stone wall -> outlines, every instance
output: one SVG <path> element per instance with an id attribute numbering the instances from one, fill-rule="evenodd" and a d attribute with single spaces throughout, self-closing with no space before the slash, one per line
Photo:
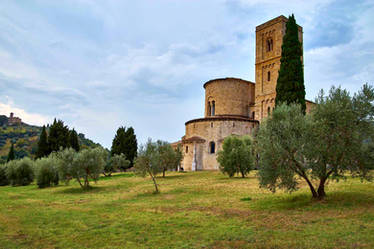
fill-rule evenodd
<path id="1" fill-rule="evenodd" d="M 205 117 L 212 116 L 209 113 L 209 103 L 215 102 L 215 115 L 236 115 L 249 117 L 251 115 L 250 106 L 254 104 L 255 84 L 249 81 L 233 78 L 226 78 L 224 79 L 217 79 L 209 81 L 204 84 L 205 92 Z"/>
<path id="2" fill-rule="evenodd" d="M 186 134 L 182 140 L 184 158 L 182 163 L 184 170 L 193 170 L 193 162 L 195 157 L 197 163 L 195 169 L 198 170 L 217 170 L 219 167 L 218 163 L 216 159 L 217 155 L 217 151 L 221 149 L 224 138 L 230 135 L 248 135 L 252 133 L 253 129 L 257 126 L 257 122 L 249 119 L 239 118 L 211 118 L 207 119 L 192 120 L 186 123 Z M 215 153 L 210 153 L 210 143 L 215 142 Z"/>

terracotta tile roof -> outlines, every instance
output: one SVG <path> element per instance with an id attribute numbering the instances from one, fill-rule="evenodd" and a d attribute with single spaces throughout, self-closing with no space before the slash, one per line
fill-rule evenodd
<path id="1" fill-rule="evenodd" d="M 182 143 L 190 143 L 195 142 L 200 143 L 204 143 L 206 140 L 198 136 L 193 136 L 193 137 L 185 139 L 185 137 L 182 141 Z"/>

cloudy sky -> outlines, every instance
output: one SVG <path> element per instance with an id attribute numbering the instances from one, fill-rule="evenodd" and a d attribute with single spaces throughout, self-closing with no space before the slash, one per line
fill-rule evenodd
<path id="1" fill-rule="evenodd" d="M 307 98 L 313 100 L 320 89 L 329 89 L 331 85 L 340 85 L 354 93 L 366 82 L 374 84 L 374 0 L 339 1 L 319 0 L 314 1 L 244 0 L 106 0 L 68 0 L 64 1 L 36 0 L 1 0 L 0 9 L 0 114 L 7 114 L 12 111 L 29 123 L 39 125 L 49 123 L 57 117 L 95 141 L 109 147 L 118 126 L 133 126 L 141 143 L 149 137 L 171 141 L 177 141 L 184 133 L 184 121 L 202 116 L 204 98 L 203 83 L 211 79 L 221 77 L 238 77 L 254 82 L 255 26 L 277 16 L 294 14 L 299 25 L 303 26 L 304 32 L 305 81 Z"/>

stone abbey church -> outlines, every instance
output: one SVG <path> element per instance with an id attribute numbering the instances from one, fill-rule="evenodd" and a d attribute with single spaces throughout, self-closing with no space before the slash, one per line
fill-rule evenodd
<path id="1" fill-rule="evenodd" d="M 216 159 L 218 150 L 221 149 L 223 141 L 228 135 L 238 135 L 238 136 L 251 134 L 254 128 L 265 118 L 272 112 L 275 106 L 276 86 L 280 65 L 282 41 L 285 34 L 287 18 L 283 16 L 280 16 L 256 27 L 256 40 L 255 83 L 246 80 L 235 78 L 228 78 L 214 79 L 207 82 L 203 85 L 205 92 L 205 117 L 191 120 L 185 123 L 186 130 L 182 140 L 172 144 L 175 146 L 180 145 L 183 152 L 183 159 L 181 165 L 183 169 L 188 171 L 205 170 L 214 170 L 218 169 L 219 165 Z M 303 34 L 302 27 L 299 26 L 299 39 L 302 44 L 303 38 Z M 314 103 L 306 100 L 307 113 Z"/>

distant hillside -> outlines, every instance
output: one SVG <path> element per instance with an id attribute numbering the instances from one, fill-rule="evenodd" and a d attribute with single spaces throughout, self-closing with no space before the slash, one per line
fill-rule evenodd
<path id="1" fill-rule="evenodd" d="M 8 123 L 8 117 L 4 115 L 0 115 L 0 126 L 7 125 Z"/>
<path id="2" fill-rule="evenodd" d="M 20 125 L 16 125 L 8 126 L 8 118 L 4 115 L 0 115 L 0 164 L 6 162 L 7 158 L 10 148 L 12 141 L 15 146 L 15 150 L 16 158 L 20 158 L 28 156 L 33 158 L 37 149 L 37 145 L 38 141 L 41 131 L 42 127 L 34 126 L 23 123 Z M 85 138 L 85 135 L 79 132 L 78 137 L 82 148 L 95 147 L 101 144 L 95 143 L 89 139 Z"/>

